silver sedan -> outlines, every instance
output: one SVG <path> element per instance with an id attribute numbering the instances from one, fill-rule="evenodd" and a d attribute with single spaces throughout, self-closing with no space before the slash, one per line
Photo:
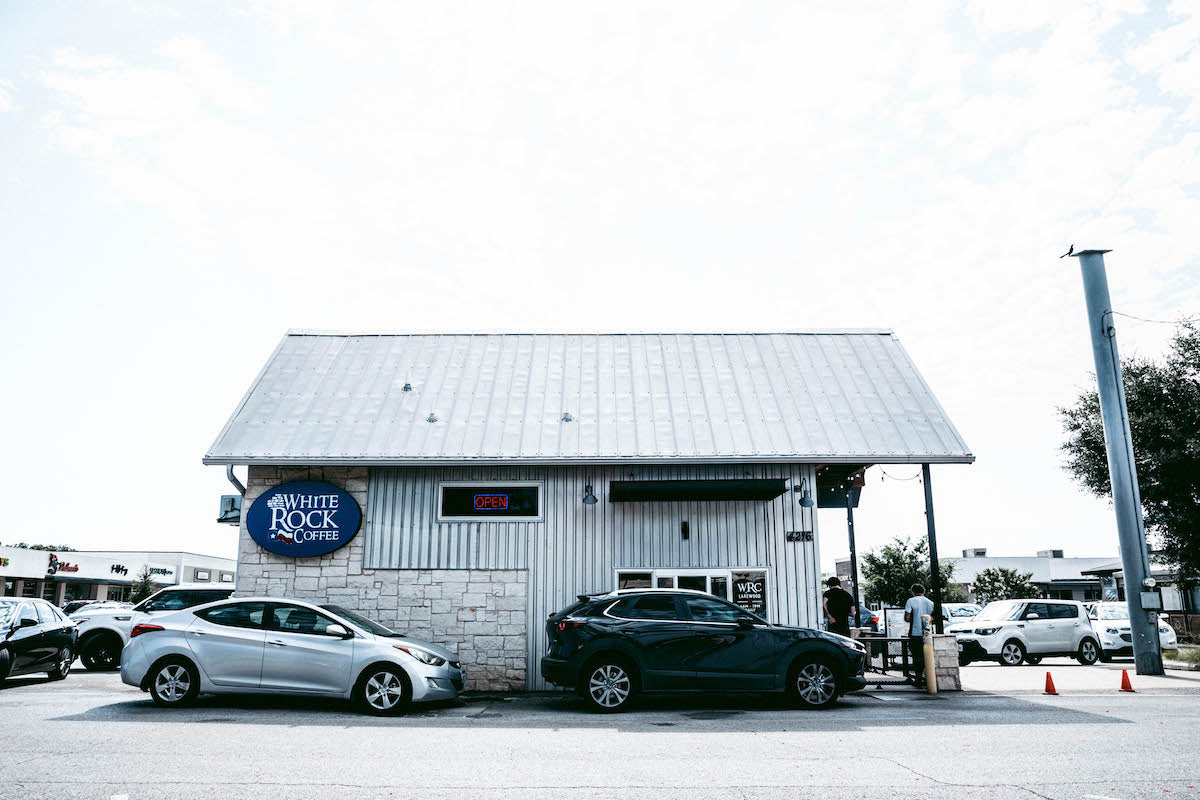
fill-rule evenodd
<path id="1" fill-rule="evenodd" d="M 463 672 L 454 655 L 439 646 L 404 636 L 352 611 L 333 605 L 317 605 L 293 599 L 264 597 L 223 600 L 156 617 L 135 625 L 121 658 L 121 680 L 149 692 L 154 702 L 165 707 L 189 705 L 199 693 L 252 693 L 338 697 L 355 701 L 367 714 L 384 715 L 397 713 L 413 702 L 455 699 L 463 687 Z"/>

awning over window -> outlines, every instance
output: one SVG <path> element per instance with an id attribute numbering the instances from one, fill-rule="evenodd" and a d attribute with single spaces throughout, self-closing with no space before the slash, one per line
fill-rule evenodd
<path id="1" fill-rule="evenodd" d="M 612 481 L 609 485 L 609 502 L 703 501 L 771 501 L 787 491 L 786 479 L 729 479 L 718 480 Z"/>

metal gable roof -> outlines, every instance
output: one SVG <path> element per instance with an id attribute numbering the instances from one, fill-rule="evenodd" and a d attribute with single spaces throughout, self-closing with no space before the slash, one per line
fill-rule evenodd
<path id="1" fill-rule="evenodd" d="M 969 463 L 975 459 L 896 338 L 888 331 L 734 334 L 352 334 L 288 332 L 204 458 L 206 464 L 249 464 L 678 463 L 748 462 Z"/>

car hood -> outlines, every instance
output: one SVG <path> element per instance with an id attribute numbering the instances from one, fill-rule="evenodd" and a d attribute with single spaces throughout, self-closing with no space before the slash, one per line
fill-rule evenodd
<path id="1" fill-rule="evenodd" d="M 113 608 L 90 610 L 85 608 L 72 613 L 68 617 L 73 620 L 101 617 L 130 616 L 135 613 L 132 608 Z"/>
<path id="2" fill-rule="evenodd" d="M 797 633 L 816 638 L 824 639 L 831 642 L 840 644 L 851 643 L 855 645 L 862 645 L 861 641 L 835 633 L 814 628 L 795 626 L 775 625 L 771 625 L 771 629 L 780 630 Z"/>

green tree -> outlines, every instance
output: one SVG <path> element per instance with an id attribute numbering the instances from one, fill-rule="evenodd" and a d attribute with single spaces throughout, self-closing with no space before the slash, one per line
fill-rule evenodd
<path id="1" fill-rule="evenodd" d="M 43 551 L 52 551 L 67 552 L 74 551 L 75 548 L 63 545 L 56 545 L 32 544 L 24 542 L 19 542 L 8 546 L 19 548 Z"/>
<path id="2" fill-rule="evenodd" d="M 984 569 L 977 575 L 972 587 L 978 602 L 984 604 L 997 600 L 1004 600 L 1016 598 L 1029 598 L 1042 596 L 1042 592 L 1030 581 L 1033 573 L 1021 573 L 1009 568 L 1000 567 Z"/>
<path id="3" fill-rule="evenodd" d="M 889 606 L 902 606 L 911 595 L 910 588 L 915 582 L 930 587 L 931 581 L 927 539 L 920 538 L 914 541 L 897 537 L 888 544 L 862 555 L 862 571 L 866 602 Z M 943 602 L 960 602 L 966 599 L 962 587 L 953 583 L 954 564 L 939 559 Z"/>
<path id="4" fill-rule="evenodd" d="M 131 585 L 130 602 L 136 604 L 158 591 L 160 587 L 155 581 L 153 575 L 150 570 L 149 566 L 144 566 L 142 570 L 134 579 Z"/>
<path id="5" fill-rule="evenodd" d="M 1176 328 L 1168 354 L 1161 362 L 1135 357 L 1122 360 L 1123 377 L 1145 526 L 1157 539 L 1165 558 L 1175 565 L 1184 579 L 1193 583 L 1200 575 L 1200 329 L 1194 321 L 1183 321 Z M 1111 492 L 1103 428 L 1097 391 L 1083 391 L 1072 406 L 1058 409 L 1066 439 L 1060 448 L 1066 455 L 1065 468 L 1082 487 L 1096 496 L 1111 498 Z"/>

